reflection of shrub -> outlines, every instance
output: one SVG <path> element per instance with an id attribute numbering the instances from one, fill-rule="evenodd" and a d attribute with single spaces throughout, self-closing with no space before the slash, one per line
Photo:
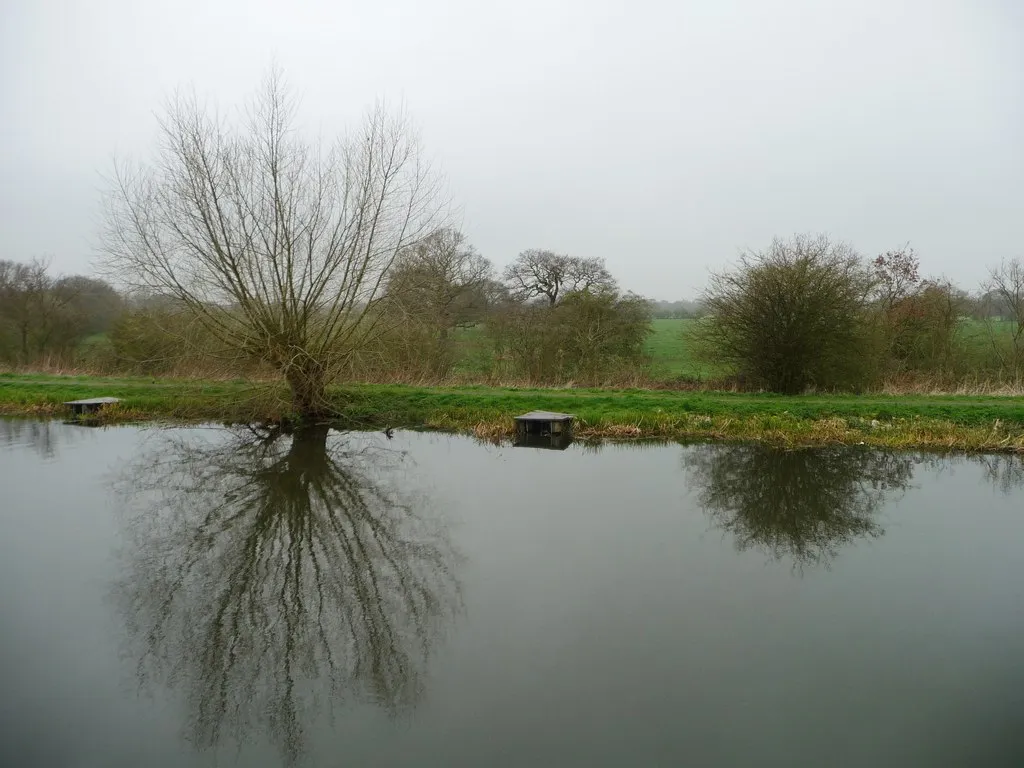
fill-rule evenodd
<path id="1" fill-rule="evenodd" d="M 700 505 L 720 528 L 733 534 L 738 549 L 760 548 L 777 558 L 790 558 L 797 567 L 818 563 L 828 564 L 841 547 L 859 538 L 880 536 L 883 531 L 874 518 L 888 494 L 906 489 L 912 478 L 914 466 L 910 457 L 878 451 L 863 451 L 842 447 L 816 449 L 782 450 L 760 445 L 709 445 L 696 447 L 687 452 L 685 462 L 691 481 L 697 486 Z"/>
<path id="2" fill-rule="evenodd" d="M 578 292 L 567 295 L 557 306 L 513 305 L 498 313 L 488 321 L 487 329 L 496 349 L 495 373 L 499 376 L 524 377 L 536 382 L 575 381 L 600 383 L 610 377 L 633 371 L 644 362 L 644 341 L 650 332 L 650 306 L 646 300 L 632 294 Z"/>

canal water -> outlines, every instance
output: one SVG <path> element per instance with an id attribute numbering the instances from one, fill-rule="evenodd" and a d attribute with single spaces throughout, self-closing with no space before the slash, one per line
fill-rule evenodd
<path id="1" fill-rule="evenodd" d="M 291 435 L 264 428 L 90 428 L 53 422 L 0 420 L 0 764 L 15 766 L 901 766 L 1024 766 L 1024 461 L 1008 456 L 936 456 L 841 448 L 783 451 L 748 445 L 572 445 L 562 451 L 491 445 L 463 437 L 424 433 L 369 434 L 310 429 Z"/>

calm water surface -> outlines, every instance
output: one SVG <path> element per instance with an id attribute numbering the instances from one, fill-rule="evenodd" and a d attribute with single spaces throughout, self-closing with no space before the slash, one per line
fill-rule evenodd
<path id="1" fill-rule="evenodd" d="M 466 438 L 427 434 L 344 434 L 313 429 L 291 437 L 260 429 L 92 429 L 49 422 L 0 421 L 0 764 L 15 766 L 998 766 L 1024 766 L 1024 463 L 1009 457 L 937 457 L 843 449 L 783 452 L 748 446 L 571 446 L 564 452 L 483 445 Z"/>

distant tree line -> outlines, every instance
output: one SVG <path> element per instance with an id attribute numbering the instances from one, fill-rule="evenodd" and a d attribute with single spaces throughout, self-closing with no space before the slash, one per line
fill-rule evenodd
<path id="1" fill-rule="evenodd" d="M 124 309 L 124 302 L 118 292 L 105 281 L 78 275 L 62 277 L 53 276 L 46 261 L 36 260 L 26 263 L 0 260 L 0 361 L 19 364 L 30 364 L 50 356 L 69 358 L 89 337 L 109 331 Z"/>
<path id="2" fill-rule="evenodd" d="M 678 300 L 676 301 L 652 301 L 652 318 L 657 319 L 696 319 L 702 317 L 706 314 L 706 309 L 700 301 Z"/>
<path id="3" fill-rule="evenodd" d="M 650 331 L 651 304 L 640 296 L 622 292 L 602 261 L 535 249 L 525 251 L 500 274 L 455 228 L 440 228 L 398 252 L 373 303 L 361 309 L 362 339 L 337 367 L 332 380 L 437 380 L 452 376 L 461 366 L 469 377 L 487 380 L 602 383 L 626 375 L 635 377 L 646 361 L 643 343 Z M 207 329 L 196 309 L 179 296 L 149 291 L 119 292 L 102 280 L 77 276 L 55 279 L 45 263 L 0 262 L 0 360 L 9 364 L 31 366 L 48 362 L 111 371 L 154 375 L 173 371 L 273 376 L 274 366 Z"/>
<path id="4" fill-rule="evenodd" d="M 700 301 L 653 302 L 621 289 L 603 261 L 529 248 L 500 272 L 455 228 L 441 226 L 397 252 L 373 301 L 358 304 L 360 326 L 348 331 L 363 336 L 334 367 L 329 380 L 436 381 L 455 379 L 491 383 L 582 384 L 593 385 L 655 382 L 646 345 L 654 317 L 690 318 L 690 334 L 677 340 L 719 373 L 703 384 L 800 394 L 811 389 L 861 391 L 891 381 L 928 382 L 945 387 L 966 383 L 1018 383 L 1024 375 L 1024 263 L 1015 259 L 992 266 L 986 280 L 973 295 L 944 279 L 921 276 L 918 254 L 907 245 L 870 258 L 824 236 L 800 235 L 742 255 L 735 267 L 714 274 Z M 0 363 L 24 366 L 54 364 L 114 372 L 157 374 L 169 372 L 273 377 L 277 369 L 269 361 L 210 331 L 187 301 L 167 293 L 117 290 L 105 280 L 77 275 L 55 277 L 44 260 L 25 263 L 0 260 Z"/>

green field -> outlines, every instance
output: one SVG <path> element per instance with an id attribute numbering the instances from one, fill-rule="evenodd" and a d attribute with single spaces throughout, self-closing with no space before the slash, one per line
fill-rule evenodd
<path id="1" fill-rule="evenodd" d="M 654 319 L 652 323 L 652 331 L 647 341 L 647 351 L 651 359 L 651 377 L 658 380 L 685 378 L 706 379 L 714 374 L 714 369 L 709 366 L 694 359 L 689 339 L 689 335 L 699 321 L 686 319 Z"/>

